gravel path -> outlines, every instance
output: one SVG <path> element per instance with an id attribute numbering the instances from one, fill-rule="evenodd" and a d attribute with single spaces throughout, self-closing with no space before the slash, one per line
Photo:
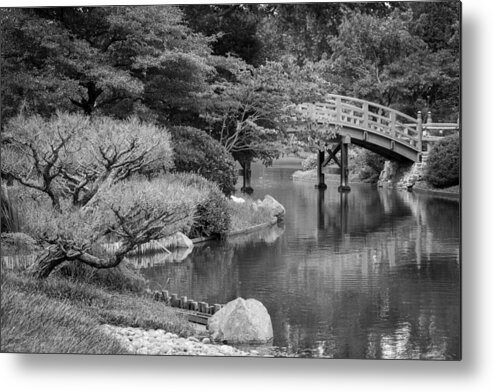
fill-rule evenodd
<path id="1" fill-rule="evenodd" d="M 175 334 L 161 330 L 144 330 L 139 328 L 123 327 L 118 327 L 106 324 L 102 326 L 105 332 L 114 336 L 133 354 L 148 355 L 187 355 L 210 356 L 255 356 L 259 354 L 257 351 L 253 350 L 249 352 L 239 350 L 231 346 L 211 344 L 210 339 L 205 338 L 200 341 L 196 337 L 182 338 Z"/>

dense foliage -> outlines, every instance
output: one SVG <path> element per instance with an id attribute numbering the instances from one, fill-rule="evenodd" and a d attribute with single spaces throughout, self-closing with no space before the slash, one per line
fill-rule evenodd
<path id="1" fill-rule="evenodd" d="M 212 44 L 213 53 L 218 56 L 234 55 L 242 59 L 249 64 L 257 66 L 263 62 L 262 50 L 263 46 L 262 40 L 257 31 L 262 16 L 262 9 L 254 4 L 231 4 L 229 5 L 185 5 L 181 6 L 184 12 L 186 19 L 193 30 L 201 33 L 207 36 L 213 36 L 216 38 Z"/>
<path id="2" fill-rule="evenodd" d="M 195 174 L 183 174 L 176 175 L 172 178 L 168 178 L 168 181 L 177 181 L 186 187 L 191 188 L 199 192 L 201 196 L 201 200 L 197 204 L 194 220 L 192 225 L 186 233 L 193 238 L 200 237 L 219 236 L 227 232 L 230 227 L 230 215 L 228 209 L 228 201 L 215 183 L 211 182 L 200 176 Z"/>
<path id="3" fill-rule="evenodd" d="M 357 175 L 359 180 L 366 182 L 376 182 L 378 179 L 380 174 L 384 167 L 385 159 L 381 156 L 375 153 L 365 149 L 357 147 L 353 147 L 350 156 L 350 164 L 351 168 Z"/>
<path id="4" fill-rule="evenodd" d="M 460 140 L 459 136 L 451 136 L 443 139 L 436 143 L 429 154 L 424 179 L 430 184 L 436 187 L 441 188 L 458 185 L 460 181 Z"/>
<path id="5" fill-rule="evenodd" d="M 21 9 L 6 8 L 0 10 L 2 46 L 2 92 L 4 108 L 1 115 L 7 118 L 15 114 L 21 106 L 30 113 L 49 115 L 58 110 L 81 110 L 86 114 L 97 112 L 125 118 L 129 113 L 139 114 L 145 118 L 160 116 L 164 118 L 171 116 L 188 100 L 205 87 L 205 79 L 210 69 L 203 60 L 210 52 L 207 39 L 190 31 L 182 21 L 182 14 L 176 7 L 84 7 Z M 148 113 L 150 107 L 160 112 Z"/>
<path id="6" fill-rule="evenodd" d="M 209 180 L 217 183 L 222 192 L 228 195 L 234 192 L 237 179 L 234 160 L 230 153 L 216 140 L 201 130 L 190 127 L 173 127 L 170 131 L 172 135 L 172 144 L 174 151 L 174 156 L 175 170 L 178 172 L 187 172 L 196 173 Z"/>

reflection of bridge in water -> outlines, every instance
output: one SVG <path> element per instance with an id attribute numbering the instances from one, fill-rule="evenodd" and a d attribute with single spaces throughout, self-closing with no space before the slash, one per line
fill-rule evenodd
<path id="1" fill-rule="evenodd" d="M 398 264 L 399 256 L 398 250 L 403 248 L 409 251 L 413 248 L 413 252 L 416 256 L 416 264 L 419 269 L 422 262 L 430 261 L 433 253 L 445 251 L 451 247 L 447 245 L 442 245 L 440 241 L 435 241 L 433 230 L 428 229 L 430 225 L 437 225 L 429 220 L 429 208 L 423 208 L 423 203 L 433 203 L 433 197 L 426 201 L 426 197 L 422 197 L 410 192 L 396 192 L 392 190 L 378 188 L 378 193 L 383 212 L 379 219 L 374 220 L 365 227 L 364 243 L 359 244 L 367 250 L 359 253 L 358 257 L 364 265 L 368 265 L 379 268 L 386 264 L 391 268 Z M 356 206 L 350 207 L 350 197 L 348 193 L 339 193 L 339 205 L 326 208 L 324 192 L 317 192 L 317 203 L 318 227 L 322 233 L 327 230 L 339 233 L 341 239 L 337 243 L 337 252 L 340 259 L 347 258 L 349 254 L 354 254 L 358 247 L 351 235 L 353 228 L 354 220 L 360 224 L 362 219 Z M 379 226 L 386 223 L 386 218 L 397 209 L 402 210 L 403 216 L 392 224 L 392 235 L 385 231 L 380 231 Z M 394 193 L 397 199 L 385 196 L 389 193 Z M 459 250 L 457 247 L 456 256 L 457 263 L 459 263 Z M 447 201 L 458 206 L 458 200 Z M 370 251 L 368 245 L 373 244 Z M 358 233 L 358 238 L 361 238 L 361 233 Z"/>
<path id="2" fill-rule="evenodd" d="M 276 307 L 277 317 L 283 321 L 279 327 L 284 335 L 284 342 L 290 342 L 295 350 L 297 346 L 318 345 L 317 351 L 309 354 L 354 358 L 448 358 L 455 349 L 458 336 L 459 278 L 459 253 L 458 240 L 461 226 L 457 219 L 459 208 L 458 200 L 440 200 L 436 198 L 384 189 L 374 190 L 364 186 L 355 186 L 355 195 L 334 192 L 334 188 L 315 194 L 305 185 L 296 188 L 296 199 L 308 206 L 301 214 L 310 213 L 309 205 L 316 202 L 318 206 L 316 216 L 311 215 L 317 223 L 310 237 L 293 244 L 297 257 L 288 258 L 290 278 L 280 290 L 284 292 L 301 291 L 304 295 L 300 298 L 290 297 Z M 300 307 L 313 302 L 318 310 L 298 316 L 289 305 L 290 301 L 296 301 Z M 317 342 L 306 331 L 317 325 L 318 335 L 325 336 Z M 443 338 L 444 330 L 449 330 L 454 339 Z M 297 281 L 304 282 L 294 290 L 290 285 Z M 430 310 L 437 305 L 442 311 L 438 313 Z M 331 339 L 334 336 L 343 336 L 343 341 Z M 261 276 L 253 276 L 243 280 L 256 280 Z M 347 334 L 338 334 L 337 330 L 348 330 Z M 363 325 L 367 328 L 365 334 L 360 330 Z M 307 232 L 306 228 L 301 228 L 300 233 Z M 450 254 L 455 261 L 450 263 Z"/>

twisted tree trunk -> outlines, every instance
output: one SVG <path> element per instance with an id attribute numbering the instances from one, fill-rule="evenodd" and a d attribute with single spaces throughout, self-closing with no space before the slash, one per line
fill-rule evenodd
<path id="1" fill-rule="evenodd" d="M 53 245 L 39 255 L 34 264 L 31 266 L 30 271 L 36 278 L 42 279 L 48 277 L 55 268 L 59 265 L 66 261 L 68 261 L 66 253 L 62 248 L 57 245 Z"/>
<path id="2" fill-rule="evenodd" d="M 30 271 L 33 276 L 39 279 L 47 278 L 53 271 L 57 267 L 63 263 L 69 261 L 77 261 L 98 269 L 112 268 L 118 266 L 123 260 L 126 254 L 132 250 L 134 246 L 130 243 L 124 243 L 115 253 L 115 254 L 107 258 L 103 258 L 90 254 L 89 252 L 77 249 L 65 249 L 61 244 L 54 244 L 49 247 L 36 259 L 35 263 L 31 266 Z"/>

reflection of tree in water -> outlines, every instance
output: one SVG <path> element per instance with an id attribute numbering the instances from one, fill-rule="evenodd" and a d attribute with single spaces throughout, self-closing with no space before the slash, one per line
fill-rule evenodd
<path id="1" fill-rule="evenodd" d="M 237 278 L 236 277 L 237 272 L 233 262 L 233 250 L 221 246 L 205 245 L 196 246 L 191 256 L 179 263 L 167 263 L 147 268 L 142 268 L 141 272 L 149 281 L 150 289 L 165 289 L 180 296 L 185 295 L 198 301 L 206 301 L 210 303 L 220 303 L 225 296 L 234 297 L 235 295 Z"/>
<path id="2" fill-rule="evenodd" d="M 239 296 L 238 290 L 238 264 L 237 259 L 233 257 L 237 248 L 247 247 L 252 243 L 260 242 L 267 244 L 275 242 L 284 230 L 281 226 L 275 225 L 263 230 L 233 237 L 222 243 L 210 242 L 196 245 L 191 255 L 181 262 L 167 263 L 161 263 L 153 262 L 153 258 L 163 257 L 158 255 L 143 258 L 141 262 L 151 266 L 140 270 L 150 282 L 151 289 L 165 289 L 180 296 L 185 295 L 198 301 L 205 301 L 211 303 L 225 303 Z"/>
<path id="3" fill-rule="evenodd" d="M 227 245 L 235 248 L 239 248 L 243 247 L 248 246 L 252 243 L 262 243 L 271 244 L 275 242 L 283 233 L 285 229 L 283 223 L 279 223 L 274 225 L 258 230 L 249 233 L 232 236 L 227 238 Z"/>
<path id="4" fill-rule="evenodd" d="M 457 218 L 460 212 L 460 207 L 459 200 L 454 200 L 442 198 L 428 197 L 421 197 L 421 207 L 428 218 L 427 223 L 428 226 L 437 238 L 459 238 L 460 234 L 460 222 Z"/>

